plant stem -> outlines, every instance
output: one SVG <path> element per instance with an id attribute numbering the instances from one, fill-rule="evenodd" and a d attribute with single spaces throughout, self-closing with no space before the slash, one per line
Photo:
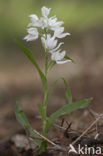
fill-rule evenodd
<path id="1" fill-rule="evenodd" d="M 43 108 L 44 116 L 45 116 L 43 120 L 43 131 L 42 135 L 45 137 L 47 137 L 46 129 L 47 121 L 47 109 L 48 95 L 48 85 L 44 92 L 44 103 Z M 46 53 L 45 60 L 45 76 L 47 80 L 48 68 L 48 52 L 46 49 L 45 55 Z M 43 140 L 40 148 L 40 152 L 42 152 L 46 151 L 47 147 L 47 141 L 45 140 Z"/>
<path id="2" fill-rule="evenodd" d="M 46 52 L 45 61 L 45 75 L 47 79 L 48 69 L 48 50 L 46 50 L 45 54 Z"/>

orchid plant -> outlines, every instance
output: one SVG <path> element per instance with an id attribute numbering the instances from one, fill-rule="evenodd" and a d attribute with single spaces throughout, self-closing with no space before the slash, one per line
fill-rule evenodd
<path id="1" fill-rule="evenodd" d="M 45 61 L 45 73 L 43 73 L 32 53 L 31 51 L 24 47 L 21 43 L 17 42 L 17 44 L 21 49 L 34 66 L 39 74 L 44 90 L 44 99 L 43 104 L 38 104 L 38 110 L 41 116 L 43 127 L 42 136 L 47 137 L 49 131 L 52 126 L 58 117 L 63 116 L 61 115 L 69 114 L 73 112 L 78 109 L 86 107 L 91 102 L 91 98 L 74 102 L 72 100 L 72 96 L 67 82 L 64 78 L 60 78 L 62 79 L 66 88 L 66 94 L 67 104 L 65 105 L 55 112 L 48 117 L 47 116 L 47 106 L 49 97 L 55 86 L 58 80 L 54 81 L 54 82 L 49 88 L 48 83 L 48 74 L 53 67 L 57 64 L 63 64 L 69 62 L 73 62 L 73 61 L 70 57 L 66 55 L 66 51 L 65 50 L 61 50 L 61 46 L 65 43 L 59 41 L 59 39 L 61 39 L 65 37 L 70 35 L 70 33 L 64 33 L 63 21 L 58 21 L 56 16 L 50 17 L 48 17 L 50 13 L 51 9 L 52 8 L 46 8 L 44 5 L 41 10 L 42 16 L 43 17 L 38 18 L 38 16 L 34 14 L 30 15 L 30 23 L 28 26 L 27 32 L 28 32 L 27 36 L 24 37 L 24 40 L 28 41 L 32 41 L 36 40 L 40 37 L 41 38 L 41 42 L 44 49 Z M 40 152 L 46 151 L 47 147 L 47 141 L 43 140 L 40 140 L 38 136 L 33 130 L 22 109 L 19 105 L 17 105 L 15 111 L 16 117 L 18 121 L 22 124 L 29 133 L 30 137 L 32 137 L 34 141 L 40 148 Z M 50 55 L 50 60 L 49 58 Z"/>

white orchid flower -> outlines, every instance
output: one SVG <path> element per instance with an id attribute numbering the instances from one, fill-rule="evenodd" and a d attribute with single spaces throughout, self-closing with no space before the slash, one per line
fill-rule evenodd
<path id="1" fill-rule="evenodd" d="M 31 23 L 27 26 L 31 27 L 29 26 L 37 27 L 41 27 L 43 29 L 47 27 L 48 27 L 48 17 L 47 16 L 49 15 L 51 8 L 49 8 L 49 9 L 44 6 L 44 8 L 43 6 L 41 10 L 42 14 L 43 18 L 42 16 L 40 19 L 36 16 L 38 15 L 33 14 L 29 16 L 31 20 Z"/>
<path id="2" fill-rule="evenodd" d="M 60 47 L 60 46 L 64 44 L 64 42 L 60 42 L 62 43 L 59 43 L 57 47 L 52 49 L 51 52 L 52 53 L 56 52 Z"/>
<path id="3" fill-rule="evenodd" d="M 62 58 L 63 60 L 66 54 L 66 51 L 59 52 L 61 51 L 59 50 L 56 52 L 52 53 L 51 58 L 54 62 L 55 60 L 57 64 L 64 64 L 68 62 L 71 62 L 71 60 L 66 60 L 62 61 Z"/>
<path id="4" fill-rule="evenodd" d="M 32 41 L 38 39 L 38 35 L 39 37 L 37 28 L 29 28 L 28 30 L 27 28 L 28 35 L 24 37 L 24 40 L 28 41 Z"/>
<path id="5" fill-rule="evenodd" d="M 56 30 L 60 28 L 60 26 L 65 22 L 59 21 L 57 22 L 55 22 L 55 23 L 51 25 L 51 30 L 55 31 Z"/>
<path id="6" fill-rule="evenodd" d="M 51 8 L 46 8 L 44 5 L 41 10 L 42 14 L 43 17 L 47 17 L 49 15 Z"/>
<path id="7" fill-rule="evenodd" d="M 55 29 L 61 26 L 64 22 L 60 21 L 57 21 L 57 20 L 56 16 L 54 16 L 48 19 L 48 24 L 51 30 L 55 31 Z"/>
<path id="8" fill-rule="evenodd" d="M 48 27 L 48 21 L 45 17 L 41 17 L 40 20 L 40 27 L 43 29 Z"/>
<path id="9" fill-rule="evenodd" d="M 38 15 L 32 14 L 28 17 L 30 17 L 31 23 L 27 26 L 30 27 L 31 26 L 36 27 L 40 27 L 41 25 L 40 26 L 40 21 L 38 17 L 36 16 Z"/>
<path id="10" fill-rule="evenodd" d="M 56 27 L 55 31 L 54 32 L 54 37 L 61 38 L 63 38 L 67 36 L 68 35 L 70 35 L 70 33 L 63 33 L 64 31 L 64 27 Z"/>
<path id="11" fill-rule="evenodd" d="M 44 45 L 45 49 L 48 49 L 51 54 L 51 51 L 55 48 L 57 44 L 57 39 L 56 41 L 54 37 L 51 37 L 51 34 L 47 34 L 47 36 L 43 35 L 45 36 L 41 37 L 42 44 Z"/>

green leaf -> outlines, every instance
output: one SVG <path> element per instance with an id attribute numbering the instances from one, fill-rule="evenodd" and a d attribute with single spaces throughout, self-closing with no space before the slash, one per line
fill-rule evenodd
<path id="1" fill-rule="evenodd" d="M 26 128 L 27 128 L 31 127 L 28 120 L 27 119 L 23 111 L 19 105 L 16 105 L 15 113 L 16 117 L 16 118 L 20 124 L 21 124 Z"/>
<path id="2" fill-rule="evenodd" d="M 46 130 L 47 134 L 49 130 L 54 123 L 56 119 L 62 115 L 69 114 L 77 110 L 78 109 L 82 108 L 87 107 L 89 103 L 90 103 L 92 99 L 91 98 L 89 99 L 83 100 L 72 103 L 73 104 L 66 105 L 62 107 L 50 116 L 50 117 L 47 124 Z"/>
<path id="3" fill-rule="evenodd" d="M 63 78 L 62 78 L 64 82 L 66 89 L 66 96 L 68 104 L 72 104 L 72 97 L 71 92 L 68 85 L 67 81 Z"/>
<path id="4" fill-rule="evenodd" d="M 71 60 L 74 64 L 75 63 L 73 59 L 66 55 L 64 58 L 67 60 Z"/>
<path id="5" fill-rule="evenodd" d="M 32 56 L 32 52 L 21 44 L 20 42 L 16 41 L 16 43 L 21 50 L 22 50 L 29 60 L 30 60 L 37 70 L 39 74 L 42 81 L 43 86 L 46 91 L 47 88 L 47 80 L 45 76 L 39 67 L 33 55 Z"/>
<path id="6" fill-rule="evenodd" d="M 19 105 L 16 105 L 15 113 L 16 117 L 16 118 L 20 124 L 26 128 L 26 131 L 27 129 L 30 135 L 33 139 L 36 144 L 40 147 L 41 145 L 41 140 L 35 138 L 38 138 L 38 136 L 33 130 L 30 124 L 25 115 L 25 114 L 22 109 Z"/>

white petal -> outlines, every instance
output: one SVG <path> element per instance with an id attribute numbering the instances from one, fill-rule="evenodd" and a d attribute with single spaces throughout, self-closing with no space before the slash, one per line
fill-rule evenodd
<path id="1" fill-rule="evenodd" d="M 57 57 L 59 53 L 61 50 L 56 51 L 58 52 L 51 53 L 51 59 L 55 61 L 57 60 Z"/>
<path id="2" fill-rule="evenodd" d="M 60 47 L 60 46 L 64 44 L 64 42 L 63 42 L 59 43 L 59 44 L 56 48 L 51 51 L 51 53 L 56 52 Z"/>
<path id="3" fill-rule="evenodd" d="M 70 33 L 63 33 L 64 31 L 64 27 L 57 27 L 54 32 L 54 37 L 61 38 L 63 38 L 67 36 L 68 35 L 70 35 Z"/>
<path id="4" fill-rule="evenodd" d="M 28 42 L 29 41 L 33 41 L 37 39 L 39 37 L 31 35 L 30 34 L 26 36 L 25 35 L 24 40 L 26 40 Z"/>
<path id="5" fill-rule="evenodd" d="M 47 27 L 48 27 L 48 19 L 44 17 L 41 17 L 40 20 L 40 27 L 43 29 Z"/>
<path id="6" fill-rule="evenodd" d="M 47 17 L 49 15 L 51 8 L 46 8 L 44 5 L 41 10 L 42 14 L 43 17 Z"/>
<path id="7" fill-rule="evenodd" d="M 60 36 L 63 32 L 64 31 L 64 27 L 57 27 L 54 32 L 54 36 L 56 37 Z"/>
<path id="8" fill-rule="evenodd" d="M 44 46 L 45 43 L 45 48 L 49 50 L 50 54 L 51 52 L 54 48 L 55 48 L 57 44 L 57 39 L 56 41 L 54 37 L 51 37 L 50 33 L 49 35 L 48 33 L 47 38 L 43 37 L 42 36 L 41 40 Z"/>
<path id="9" fill-rule="evenodd" d="M 37 28 L 31 28 L 27 29 L 27 32 L 30 34 L 37 35 L 38 33 L 38 32 Z"/>
<path id="10" fill-rule="evenodd" d="M 66 53 L 66 51 L 61 51 L 63 52 L 59 53 L 57 60 L 61 60 L 65 57 Z"/>
<path id="11" fill-rule="evenodd" d="M 60 26 L 65 22 L 56 22 L 52 24 L 50 24 L 51 30 L 55 31 L 56 30 L 60 29 Z"/>
<path id="12" fill-rule="evenodd" d="M 61 51 L 59 50 L 56 52 L 52 53 L 51 58 L 53 60 L 58 61 L 63 59 L 66 53 L 66 51 L 59 52 Z"/>
<path id="13" fill-rule="evenodd" d="M 23 38 L 27 41 L 32 41 L 37 39 L 38 37 L 38 30 L 35 28 L 29 28 L 28 30 L 27 28 L 28 35 Z"/>
<path id="14" fill-rule="evenodd" d="M 29 16 L 31 19 L 31 21 L 35 21 L 39 20 L 37 16 L 38 15 L 32 14 Z"/>
<path id="15" fill-rule="evenodd" d="M 64 34 L 60 34 L 55 37 L 62 38 L 63 38 L 71 34 L 69 33 L 62 33 Z"/>
<path id="16" fill-rule="evenodd" d="M 47 20 L 51 23 L 55 23 L 57 20 L 56 16 L 52 16 L 54 17 L 51 17 Z"/>
<path id="17" fill-rule="evenodd" d="M 49 42 L 50 47 L 49 45 L 50 49 L 51 50 L 55 48 L 57 44 L 57 40 L 56 40 L 52 38 L 50 42 L 49 40 Z"/>
<path id="18" fill-rule="evenodd" d="M 56 61 L 57 64 L 64 64 L 68 62 L 71 62 L 71 60 L 66 60 L 64 61 Z"/>
<path id="19" fill-rule="evenodd" d="M 48 21 L 49 26 L 55 26 L 55 24 L 57 20 L 56 16 L 49 18 Z"/>
<path id="20" fill-rule="evenodd" d="M 56 35 L 63 33 L 64 29 L 64 27 L 57 27 L 55 30 L 54 34 L 58 34 Z"/>
<path id="21" fill-rule="evenodd" d="M 33 14 L 29 16 L 31 20 L 31 23 L 27 25 L 29 26 L 27 27 L 33 26 L 40 27 L 40 22 L 37 16 L 38 15 Z"/>

